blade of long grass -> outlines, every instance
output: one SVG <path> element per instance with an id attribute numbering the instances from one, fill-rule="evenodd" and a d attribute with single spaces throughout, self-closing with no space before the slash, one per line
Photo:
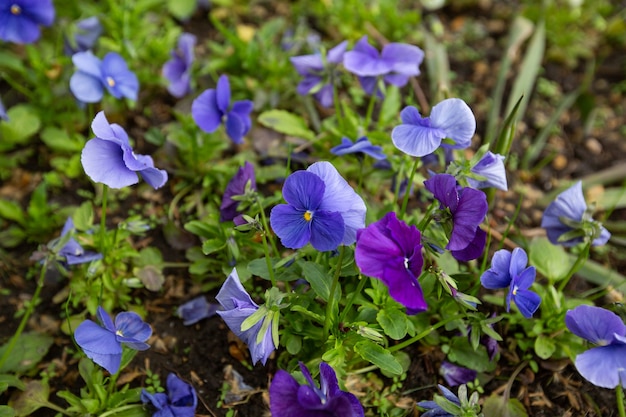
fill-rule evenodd
<path id="1" fill-rule="evenodd" d="M 429 79 L 435 81 L 431 84 L 432 88 L 431 95 L 435 100 L 431 99 L 431 103 L 436 103 L 449 96 L 450 88 L 450 73 L 448 56 L 444 45 L 438 41 L 430 32 L 424 31 L 425 49 L 427 56 L 425 60 Z"/>

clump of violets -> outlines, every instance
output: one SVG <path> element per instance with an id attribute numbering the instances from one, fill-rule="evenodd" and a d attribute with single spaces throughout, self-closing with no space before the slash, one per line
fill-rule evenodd
<path id="1" fill-rule="evenodd" d="M 457 260 L 468 261 L 479 257 L 483 253 L 486 241 L 486 234 L 479 226 L 485 217 L 488 210 L 488 205 L 485 195 L 482 191 L 467 187 L 459 187 L 454 176 L 447 174 L 437 174 L 424 182 L 426 189 L 430 191 L 440 203 L 439 220 L 446 224 L 451 225 L 451 231 L 449 235 L 449 241 L 446 247 Z"/>
<path id="2" fill-rule="evenodd" d="M 479 397 L 478 392 L 473 392 L 468 399 L 468 391 L 466 385 L 461 385 L 458 390 L 458 396 L 442 385 L 437 385 L 443 395 L 434 394 L 434 401 L 422 401 L 417 403 L 418 406 L 427 410 L 425 413 L 421 414 L 422 417 L 445 417 L 468 416 L 476 416 L 480 415 L 481 408 L 479 404 Z"/>
<path id="3" fill-rule="evenodd" d="M 597 246 L 604 245 L 609 239 L 611 235 L 598 221 L 593 220 L 591 213 L 587 208 L 582 189 L 582 182 L 578 181 L 574 185 L 557 196 L 555 200 L 548 206 L 544 212 L 541 224 L 541 227 L 545 228 L 550 242 L 556 245 L 558 244 L 569 247 L 584 242 L 591 242 L 591 246 Z"/>
<path id="4" fill-rule="evenodd" d="M 122 345 L 141 351 L 150 347 L 146 342 L 152 334 L 152 330 L 149 324 L 145 323 L 137 313 L 131 312 L 122 312 L 117 315 L 114 322 L 100 305 L 97 310 L 97 317 L 101 326 L 90 320 L 83 321 L 75 330 L 74 337 L 77 343 L 89 358 L 112 374 L 116 374 L 119 370 L 122 356 Z"/>
<path id="5" fill-rule="evenodd" d="M 411 156 L 422 157 L 430 154 L 441 146 L 456 149 L 465 149 L 469 146 L 476 129 L 476 121 L 473 113 L 469 106 L 462 100 L 457 98 L 451 98 L 442 101 L 433 107 L 429 117 L 422 117 L 417 109 L 412 106 L 405 107 L 401 112 L 402 123 L 393 129 L 391 135 L 393 144 L 401 151 Z"/>
<path id="6" fill-rule="evenodd" d="M 357 230 L 364 227 L 366 207 L 364 201 L 352 188 L 331 163 L 324 161 L 312 164 L 306 171 L 296 171 L 286 179 L 283 188 L 283 196 L 287 204 L 275 205 L 270 214 L 271 227 L 279 237 L 284 246 L 293 249 L 301 248 L 310 242 L 313 247 L 320 251 L 327 251 L 336 249 L 340 245 L 349 245 L 355 242 Z"/>
<path id="7" fill-rule="evenodd" d="M 492 187 L 502 190 L 507 191 L 508 187 L 504 163 L 505 156 L 487 151 L 475 165 L 470 168 L 470 172 L 476 176 L 476 179 L 468 175 L 467 180 L 470 186 L 478 189 Z"/>
<path id="8" fill-rule="evenodd" d="M 187 383 L 178 377 L 173 373 L 167 375 L 166 383 L 167 393 L 151 393 L 144 389 L 141 391 L 141 401 L 145 404 L 150 404 L 157 410 L 151 415 L 154 417 L 194 417 L 197 406 L 197 395 L 193 386 Z"/>
<path id="9" fill-rule="evenodd" d="M 103 255 L 102 254 L 90 251 L 85 251 L 82 246 L 78 243 L 74 237 L 70 237 L 66 244 L 58 251 L 58 255 L 62 258 L 67 265 L 73 265 L 90 262 L 96 260 L 102 259 Z M 61 239 L 73 231 L 74 227 L 74 224 L 71 217 L 68 217 L 61 232 Z"/>
<path id="10" fill-rule="evenodd" d="M 320 386 L 318 387 L 306 366 L 300 361 L 299 366 L 307 384 L 301 386 L 291 374 L 283 370 L 277 371 L 269 387 L 270 403 L 270 410 L 273 417 L 291 417 L 295 416 L 318 417 L 330 416 L 353 417 L 360 417 L 364 416 L 363 408 L 354 394 L 340 390 L 334 369 L 325 362 L 320 362 Z"/>
<path id="11" fill-rule="evenodd" d="M 138 96 L 139 84 L 137 77 L 128 67 L 122 56 L 114 52 L 107 53 L 102 60 L 97 57 L 90 51 L 76 53 L 72 56 L 72 60 L 77 69 L 70 79 L 70 89 L 76 98 L 80 101 L 86 103 L 95 103 L 100 101 L 103 97 L 105 90 L 118 99 L 124 97 L 136 101 Z"/>
<path id="12" fill-rule="evenodd" d="M 55 16 L 55 10 L 52 0 L 0 0 L 0 39 L 7 42 L 11 42 L 21 44 L 28 44 L 37 41 L 41 36 L 40 25 L 49 26 L 53 23 Z"/>
<path id="13" fill-rule="evenodd" d="M 240 282 L 237 272 L 234 268 L 215 297 L 224 310 L 217 311 L 233 333 L 248 345 L 253 365 L 260 361 L 265 364 L 270 355 L 278 345 L 278 320 L 273 311 L 269 311 L 265 306 L 261 309 L 251 298 Z"/>
<path id="14" fill-rule="evenodd" d="M 217 314 L 217 312 L 219 305 L 210 303 L 209 304 L 204 296 L 199 296 L 181 305 L 177 309 L 177 315 L 183 319 L 183 323 L 186 327 L 194 324 L 205 318 L 209 318 Z"/>
<path id="15" fill-rule="evenodd" d="M 64 50 L 65 54 L 71 56 L 79 52 L 84 52 L 92 49 L 103 32 L 103 28 L 99 20 L 95 15 L 76 22 L 76 28 L 74 32 L 73 37 L 69 38 L 65 35 L 64 40 Z"/>
<path id="16" fill-rule="evenodd" d="M 422 401 L 417 403 L 418 406 L 427 410 L 425 413 L 421 414 L 422 417 L 455 417 L 455 415 L 451 414 L 446 411 L 439 405 L 437 401 L 432 400 L 430 401 Z M 440 390 L 443 395 L 443 399 L 450 403 L 460 408 L 461 404 L 459 398 L 451 391 L 443 385 L 438 385 Z M 438 400 L 441 402 L 441 399 Z"/>
<path id="17" fill-rule="evenodd" d="M 162 71 L 163 75 L 169 82 L 167 89 L 169 93 L 178 98 L 183 97 L 191 92 L 191 68 L 194 61 L 194 49 L 197 39 L 193 34 L 187 33 L 182 33 L 178 39 L 177 47 L 170 52 L 171 58 L 164 65 Z"/>
<path id="18" fill-rule="evenodd" d="M 355 142 L 346 137 L 341 138 L 342 143 L 330 149 L 330 152 L 335 155 L 340 156 L 350 154 L 357 154 L 357 156 L 361 156 L 362 154 L 367 155 L 379 161 L 387 158 L 385 154 L 382 151 L 382 147 L 374 145 L 369 141 L 367 137 L 363 136 Z"/>
<path id="19" fill-rule="evenodd" d="M 220 207 L 220 220 L 221 222 L 233 220 L 241 216 L 239 209 L 241 201 L 232 197 L 242 196 L 257 189 L 255 175 L 254 166 L 246 161 L 243 167 L 240 167 L 237 172 L 228 183 L 224 193 Z"/>
<path id="20" fill-rule="evenodd" d="M 323 107 L 331 107 L 333 104 L 333 89 L 336 76 L 336 68 L 343 60 L 344 54 L 347 47 L 347 41 L 344 41 L 329 50 L 325 56 L 321 53 L 291 57 L 290 61 L 295 68 L 299 75 L 303 76 L 297 87 L 297 94 L 304 95 L 312 94 L 320 103 Z"/>
<path id="21" fill-rule="evenodd" d="M 81 155 L 81 162 L 86 173 L 93 181 L 102 183 L 112 188 L 117 189 L 136 184 L 139 180 L 138 174 L 151 186 L 156 189 L 161 187 L 166 183 L 168 176 L 166 171 L 155 168 L 153 160 L 150 156 L 135 154 L 129 142 L 128 136 L 123 128 L 117 124 L 110 124 L 101 110 L 95 117 L 91 126 L 96 137 L 91 139 L 86 143 Z"/>
<path id="22" fill-rule="evenodd" d="M 593 306 L 581 305 L 567 312 L 565 319 L 566 325 L 571 332 L 580 337 L 598 346 L 576 356 L 575 365 L 579 373 L 586 379 L 594 385 L 605 388 L 615 388 L 619 386 L 626 389 L 626 326 L 618 315 L 608 310 Z"/>
<path id="23" fill-rule="evenodd" d="M 420 74 L 419 66 L 424 59 L 424 52 L 416 46 L 400 43 L 390 43 L 385 45 L 380 53 L 376 48 L 369 44 L 367 36 L 363 36 L 355 45 L 353 49 L 345 53 L 344 60 L 344 67 L 353 74 L 357 75 L 364 90 L 368 95 L 380 92 L 377 87 L 379 76 L 384 83 L 402 87 L 407 84 L 411 76 L 416 76 Z"/>
<path id="24" fill-rule="evenodd" d="M 226 75 L 221 75 L 218 80 L 217 85 L 215 89 L 207 89 L 193 101 L 191 111 L 193 119 L 200 129 L 208 133 L 215 132 L 223 122 L 224 123 L 227 135 L 237 144 L 243 143 L 243 138 L 250 129 L 251 125 L 250 113 L 253 111 L 253 102 L 249 100 L 242 100 L 231 103 L 231 92 L 229 80 Z"/>
<path id="25" fill-rule="evenodd" d="M 371 224 L 366 228 L 357 231 L 357 240 L 355 252 L 355 262 L 363 274 L 380 279 L 388 286 L 390 296 L 395 300 L 406 307 L 408 314 L 414 314 L 427 310 L 427 305 L 418 279 L 422 272 L 423 264 L 421 233 L 415 226 L 410 226 L 397 218 L 396 213 L 390 211 L 380 220 Z"/>
<path id="26" fill-rule="evenodd" d="M 466 384 L 475 380 L 477 376 L 477 371 L 463 367 L 452 363 L 447 361 L 443 361 L 440 368 L 440 373 L 448 385 L 452 387 L 464 384 Z"/>
<path id="27" fill-rule="evenodd" d="M 483 286 L 489 289 L 500 289 L 510 287 L 506 299 L 506 306 L 507 312 L 510 311 L 511 302 L 515 302 L 518 308 L 524 317 L 528 318 L 532 317 L 539 307 L 541 300 L 539 295 L 529 290 L 536 276 L 536 269 L 532 266 L 527 267 L 528 257 L 525 251 L 521 248 L 516 248 L 511 252 L 504 249 L 497 251 L 494 255 L 492 259 L 491 267 L 483 273 L 480 279 Z"/>

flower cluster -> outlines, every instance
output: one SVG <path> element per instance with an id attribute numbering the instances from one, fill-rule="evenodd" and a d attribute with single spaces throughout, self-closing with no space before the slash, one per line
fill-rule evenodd
<path id="1" fill-rule="evenodd" d="M 151 393 L 144 389 L 141 393 L 141 401 L 145 404 L 150 404 L 157 410 L 151 417 L 194 417 L 198 401 L 196 392 L 193 386 L 185 382 L 171 372 L 167 377 L 166 381 L 167 393 Z"/>
<path id="2" fill-rule="evenodd" d="M 95 103 L 100 101 L 103 97 L 105 88 L 112 96 L 118 99 L 124 97 L 128 98 L 132 100 L 137 100 L 139 85 L 137 77 L 128 67 L 123 57 L 114 52 L 107 53 L 102 60 L 97 57 L 90 51 L 76 53 L 72 56 L 72 60 L 77 69 L 70 79 L 70 89 L 76 98 L 80 101 L 86 103 Z"/>

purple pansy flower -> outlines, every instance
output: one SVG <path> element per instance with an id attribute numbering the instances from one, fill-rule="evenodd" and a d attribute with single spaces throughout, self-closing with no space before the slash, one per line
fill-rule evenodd
<path id="1" fill-rule="evenodd" d="M 39 25 L 49 26 L 53 23 L 55 15 L 55 11 L 52 0 L 0 0 L 0 40 L 21 44 L 33 43 L 40 38 L 40 30 Z"/>
<path id="2" fill-rule="evenodd" d="M 259 306 L 253 301 L 240 282 L 236 269 L 233 269 L 231 273 L 225 281 L 216 297 L 217 301 L 220 303 L 224 310 L 216 312 L 226 323 L 232 332 L 248 345 L 252 359 L 253 365 L 260 361 L 265 364 L 270 355 L 276 348 L 273 340 L 272 329 L 272 325 L 263 326 L 264 321 L 268 319 L 267 317 L 259 321 L 247 330 L 242 331 L 242 324 L 246 319 L 259 310 Z M 259 333 L 263 327 L 267 328 L 265 334 L 261 336 L 261 340 L 259 341 Z"/>
<path id="3" fill-rule="evenodd" d="M 447 384 L 452 387 L 474 381 L 477 375 L 476 371 L 460 366 L 454 364 L 446 361 L 443 361 L 441 365 L 440 372 Z"/>
<path id="4" fill-rule="evenodd" d="M 218 80 L 216 89 L 207 89 L 194 100 L 192 104 L 192 117 L 196 124 L 204 131 L 210 133 L 215 132 L 223 121 L 225 125 L 226 132 L 231 139 L 237 144 L 243 143 L 243 136 L 248 132 L 251 127 L 251 123 L 250 114 L 253 109 L 253 103 L 249 100 L 238 101 L 231 104 L 231 94 L 230 85 L 227 75 L 222 75 Z"/>
<path id="5" fill-rule="evenodd" d="M 369 44 L 367 36 L 363 36 L 355 45 L 351 51 L 346 52 L 344 59 L 344 65 L 347 70 L 358 76 L 364 90 L 369 96 L 376 91 L 377 80 L 380 75 L 385 83 L 395 85 L 399 87 L 405 86 L 411 76 L 416 76 L 420 74 L 419 66 L 424 59 L 424 52 L 416 46 L 400 43 L 390 43 L 384 46 L 380 54 L 373 46 Z"/>
<path id="6" fill-rule="evenodd" d="M 199 296 L 181 305 L 177 309 L 177 315 L 183 319 L 183 325 L 188 326 L 194 324 L 203 319 L 214 316 L 217 312 L 219 305 L 217 304 L 208 303 L 204 296 Z"/>
<path id="7" fill-rule="evenodd" d="M 593 220 L 590 213 L 588 212 L 582 189 L 582 182 L 580 180 L 571 187 L 558 195 L 556 198 L 546 209 L 543 216 L 541 226 L 546 229 L 547 235 L 551 243 L 566 246 L 574 246 L 591 238 L 592 245 L 597 246 L 604 245 L 609 239 L 611 235 L 599 222 Z"/>
<path id="8" fill-rule="evenodd" d="M 489 151 L 478 161 L 478 163 L 470 169 L 471 172 L 480 176 L 484 177 L 484 179 L 475 179 L 470 177 L 466 178 L 470 186 L 474 188 L 485 188 L 492 187 L 506 191 L 508 190 L 504 161 L 505 157 L 503 155 L 495 154 Z"/>
<path id="9" fill-rule="evenodd" d="M 229 182 L 225 190 L 220 207 L 220 220 L 221 222 L 233 220 L 240 215 L 238 208 L 240 201 L 234 200 L 233 197 L 243 195 L 246 193 L 246 186 L 250 181 L 250 190 L 257 190 L 255 175 L 254 166 L 246 161 L 243 167 L 240 167 L 236 173 Z"/>
<path id="10" fill-rule="evenodd" d="M 364 227 L 366 207 L 362 199 L 341 176 L 331 163 L 323 161 L 314 163 L 305 171 L 296 171 L 287 178 L 283 187 L 283 196 L 287 204 L 278 205 L 273 208 L 270 215 L 270 220 L 272 228 L 279 237 L 284 246 L 293 249 L 298 249 L 310 242 L 313 247 L 320 251 L 335 250 L 339 244 L 349 245 L 355 242 L 357 230 Z"/>
<path id="11" fill-rule="evenodd" d="M 96 137 L 88 141 L 82 151 L 81 160 L 85 172 L 93 181 L 102 183 L 112 188 L 118 189 L 138 183 L 138 174 L 155 189 L 162 187 L 168 179 L 167 171 L 154 168 L 154 163 L 151 156 L 135 154 L 129 142 L 127 134 L 122 127 L 117 124 L 109 124 L 103 110 L 95 116 L 91 126 Z"/>
<path id="12" fill-rule="evenodd" d="M 418 406 L 427 410 L 425 413 L 421 414 L 422 417 L 455 417 L 454 415 L 447 412 L 435 401 L 431 400 L 432 401 L 422 401 L 417 403 Z M 461 404 L 459 398 L 451 391 L 447 388 L 439 384 L 438 386 L 445 399 L 454 404 L 460 407 Z"/>
<path id="13" fill-rule="evenodd" d="M 76 23 L 76 29 L 72 40 L 68 39 L 65 35 L 64 40 L 64 54 L 71 56 L 79 52 L 84 52 L 93 48 L 104 30 L 99 20 L 95 15 L 81 20 Z"/>
<path id="14" fill-rule="evenodd" d="M 364 416 L 363 408 L 354 394 L 340 390 L 335 372 L 331 366 L 324 362 L 320 362 L 320 387 L 314 382 L 310 372 L 304 364 L 300 362 L 300 369 L 308 384 L 300 385 L 294 377 L 284 370 L 277 370 L 269 388 L 270 400 L 270 410 L 273 417 L 291 417 L 295 416 L 308 417 L 340 416 L 345 417 L 360 417 Z"/>
<path id="15" fill-rule="evenodd" d="M 615 388 L 620 385 L 626 389 L 626 326 L 620 317 L 611 311 L 599 307 L 582 305 L 566 313 L 565 322 L 570 331 L 580 337 L 598 345 L 575 357 L 575 365 L 579 373 L 586 379 L 594 385 L 605 388 Z"/>
<path id="16" fill-rule="evenodd" d="M 102 60 L 98 58 L 90 51 L 76 53 L 72 56 L 72 60 L 77 69 L 70 79 L 70 89 L 77 99 L 82 102 L 89 103 L 93 103 L 98 102 L 102 99 L 105 89 L 116 98 L 126 97 L 132 100 L 137 100 L 139 85 L 137 77 L 133 72 L 129 70 L 125 60 L 118 54 L 114 52 L 107 53 Z"/>
<path id="17" fill-rule="evenodd" d="M 197 395 L 194 387 L 176 376 L 174 373 L 170 373 L 167 378 L 166 383 L 167 393 L 157 393 L 153 394 L 144 389 L 141 391 L 141 401 L 145 404 L 150 403 L 157 411 L 152 414 L 152 417 L 194 417 L 197 404 Z"/>
<path id="18" fill-rule="evenodd" d="M 465 261 L 478 258 L 482 253 L 486 242 L 486 234 L 479 226 L 488 211 L 488 206 L 485 194 L 481 191 L 470 188 L 457 187 L 456 179 L 452 175 L 446 174 L 437 174 L 424 182 L 425 187 L 431 192 L 440 203 L 440 208 L 444 214 L 451 217 L 452 229 L 446 249 L 450 250 L 453 256 L 458 260 Z"/>
<path id="19" fill-rule="evenodd" d="M 79 243 L 71 236 L 67 243 L 59 250 L 58 255 L 65 258 L 66 265 L 72 265 L 90 262 L 96 260 L 102 259 L 103 255 L 102 254 L 90 251 L 85 251 Z M 69 233 L 75 228 L 71 217 L 68 217 L 61 232 L 61 237 L 63 237 Z"/>
<path id="20" fill-rule="evenodd" d="M 418 279 L 422 271 L 423 263 L 421 237 L 420 231 L 414 226 L 408 226 L 405 222 L 398 220 L 395 212 L 389 212 L 382 219 L 357 232 L 357 240 L 355 252 L 355 262 L 363 274 L 380 279 L 388 286 L 391 297 L 398 302 L 406 307 L 408 314 L 415 314 L 426 310 L 427 306 Z"/>
<path id="21" fill-rule="evenodd" d="M 541 302 L 541 297 L 537 294 L 529 290 L 536 276 L 536 272 L 535 267 L 531 266 L 527 267 L 528 259 L 526 252 L 521 248 L 515 248 L 512 253 L 504 249 L 497 251 L 492 258 L 491 268 L 485 271 L 480 278 L 483 286 L 489 289 L 499 289 L 509 287 L 509 291 L 506 298 L 507 311 L 510 310 L 511 301 L 513 300 L 524 317 L 529 318 L 536 312 Z"/>
<path id="22" fill-rule="evenodd" d="M 180 98 L 191 92 L 191 87 L 190 83 L 191 77 L 191 67 L 194 60 L 194 49 L 197 39 L 193 34 L 187 33 L 182 33 L 178 39 L 177 48 L 171 51 L 171 59 L 164 64 L 162 71 L 164 77 L 169 81 L 168 90 L 175 97 Z"/>
<path id="23" fill-rule="evenodd" d="M 383 160 L 387 158 L 385 154 L 382 151 L 382 147 L 373 145 L 365 136 L 360 138 L 354 143 L 349 139 L 345 137 L 342 138 L 342 143 L 334 147 L 330 150 L 331 153 L 339 156 L 354 153 L 360 153 L 368 155 L 377 160 Z"/>
<path id="24" fill-rule="evenodd" d="M 464 149 L 469 146 L 476 129 L 476 123 L 474 115 L 469 107 L 463 100 L 456 98 L 451 98 L 442 101 L 432 108 L 430 117 L 422 117 L 417 109 L 412 106 L 405 107 L 401 113 L 402 124 L 394 128 L 391 135 L 393 144 L 401 151 L 411 156 L 422 157 L 432 153 L 442 145 L 443 139 L 449 138 L 455 143 L 451 144 L 444 143 L 445 147 L 456 149 Z"/>
<path id="25" fill-rule="evenodd" d="M 97 317 L 102 326 L 90 320 L 85 320 L 76 328 L 74 336 L 77 343 L 89 358 L 112 374 L 116 374 L 119 370 L 122 356 L 122 344 L 136 350 L 145 350 L 150 347 L 146 342 L 152 333 L 151 326 L 144 322 L 138 314 L 133 312 L 122 312 L 117 315 L 114 322 L 101 306 L 97 308 Z"/>
<path id="26" fill-rule="evenodd" d="M 335 68 L 342 62 L 347 45 L 347 40 L 328 50 L 327 56 L 323 57 L 321 53 L 291 57 L 290 60 L 298 73 L 305 78 L 296 86 L 298 94 L 303 95 L 312 94 L 320 103 L 323 107 L 331 107 L 333 104 L 333 85 L 335 74 Z"/>

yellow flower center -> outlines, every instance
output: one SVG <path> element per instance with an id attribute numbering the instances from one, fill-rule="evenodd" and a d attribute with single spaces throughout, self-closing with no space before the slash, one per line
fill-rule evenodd
<path id="1" fill-rule="evenodd" d="M 115 334 L 119 336 L 123 336 L 122 337 L 124 336 L 121 330 L 116 330 Z"/>
<path id="2" fill-rule="evenodd" d="M 110 87 L 114 87 L 116 83 L 115 84 L 115 80 L 111 77 L 109 75 L 106 79 L 106 81 L 109 86 Z"/>
<path id="3" fill-rule="evenodd" d="M 20 6 L 16 4 L 13 4 L 10 9 L 11 13 L 14 15 L 20 15 L 22 10 Z"/>
<path id="4" fill-rule="evenodd" d="M 307 222 L 312 220 L 313 214 L 312 212 L 307 210 L 304 214 L 304 218 Z"/>

